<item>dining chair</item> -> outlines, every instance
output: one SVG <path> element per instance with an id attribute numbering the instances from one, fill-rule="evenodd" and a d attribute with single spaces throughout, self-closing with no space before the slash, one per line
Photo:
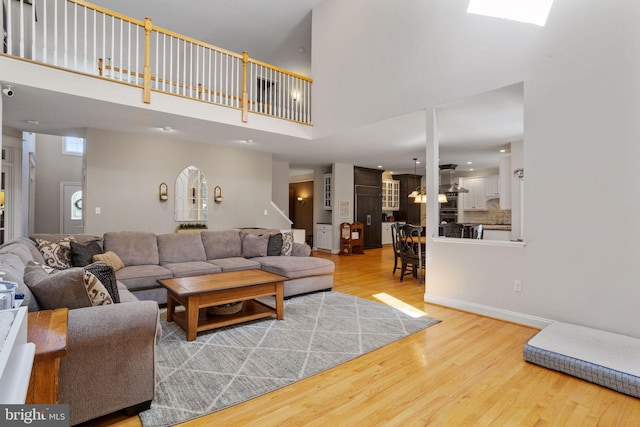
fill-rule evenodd
<path id="1" fill-rule="evenodd" d="M 393 245 L 394 258 L 393 275 L 396 271 L 398 266 L 398 260 L 401 260 L 402 242 L 400 236 L 400 232 L 399 228 L 401 225 L 396 222 L 391 224 L 392 245 Z"/>
<path id="2" fill-rule="evenodd" d="M 401 269 L 400 282 L 402 282 L 405 275 L 411 274 L 415 278 L 419 278 L 419 284 L 422 284 L 424 275 L 425 255 L 422 246 L 423 245 L 422 238 L 423 227 L 412 225 L 399 226 L 401 243 Z"/>

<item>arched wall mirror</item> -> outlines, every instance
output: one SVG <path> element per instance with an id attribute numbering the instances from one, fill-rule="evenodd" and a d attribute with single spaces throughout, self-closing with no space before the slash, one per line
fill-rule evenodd
<path id="1" fill-rule="evenodd" d="M 176 179 L 175 192 L 175 221 L 206 221 L 208 214 L 208 193 L 206 179 L 205 175 L 196 167 L 192 165 L 182 170 Z"/>

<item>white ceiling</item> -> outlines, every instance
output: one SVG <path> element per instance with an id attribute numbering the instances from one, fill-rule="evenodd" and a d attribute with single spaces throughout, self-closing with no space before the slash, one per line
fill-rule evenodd
<path id="1" fill-rule="evenodd" d="M 175 137 L 198 142 L 230 145 L 249 138 L 255 142 L 243 148 L 272 152 L 274 159 L 291 163 L 292 174 L 302 174 L 314 165 L 325 165 L 338 162 L 405 173 L 414 172 L 414 157 L 424 163 L 426 138 L 425 111 L 419 111 L 311 141 L 163 113 L 156 113 L 146 109 L 129 108 L 27 87 L 16 87 L 16 96 L 4 99 L 3 125 L 22 130 L 61 135 L 81 134 L 84 128 L 90 127 L 172 137 L 158 131 L 159 127 L 170 126 L 180 132 Z M 182 2 L 163 0 L 94 0 L 97 4 L 141 20 L 149 14 L 155 24 L 235 52 L 247 50 L 250 56 L 296 72 L 310 68 L 311 9 L 322 0 L 227 0 L 212 2 L 197 0 Z M 440 147 L 440 164 L 454 163 L 460 165 L 458 169 L 498 167 L 498 149 L 508 147 L 509 142 L 523 140 L 523 84 L 516 84 L 508 87 L 437 107 Z M 25 120 L 38 120 L 38 125 L 29 124 Z M 466 161 L 472 161 L 474 166 L 467 166 Z M 217 135 L 213 142 L 209 135 Z M 298 51 L 302 46 L 304 53 Z"/>

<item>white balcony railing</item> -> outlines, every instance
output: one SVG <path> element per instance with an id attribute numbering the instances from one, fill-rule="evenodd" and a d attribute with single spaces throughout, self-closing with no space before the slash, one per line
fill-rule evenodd
<path id="1" fill-rule="evenodd" d="M 144 102 L 151 103 L 151 92 L 156 91 L 199 100 L 242 110 L 242 121 L 247 121 L 249 112 L 266 115 L 311 125 L 311 79 L 250 58 L 247 53 L 237 54 L 153 25 L 151 19 L 140 21 L 81 0 L 10 0 L 3 3 L 2 20 L 4 27 L 4 43 L 3 54 L 99 77 L 142 88 Z"/>

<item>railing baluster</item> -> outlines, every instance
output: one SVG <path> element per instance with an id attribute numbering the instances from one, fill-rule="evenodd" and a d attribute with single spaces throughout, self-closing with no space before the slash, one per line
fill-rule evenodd
<path id="1" fill-rule="evenodd" d="M 93 12 L 93 59 L 92 64 L 96 64 L 98 59 L 97 58 L 97 12 L 95 9 Z"/>
<path id="2" fill-rule="evenodd" d="M 36 44 L 36 19 L 35 8 L 36 10 L 35 4 L 32 3 L 31 8 L 31 27 L 32 31 L 31 32 L 32 41 L 31 48 L 31 58 L 32 60 L 36 60 L 36 51 L 37 53 Z"/>
<path id="3" fill-rule="evenodd" d="M 86 73 L 87 72 L 88 68 L 88 39 L 87 41 L 88 33 L 87 11 L 87 7 L 83 7 L 83 21 L 84 25 L 83 38 L 84 38 L 83 45 L 84 49 L 83 62 L 83 69 Z"/>
<path id="4" fill-rule="evenodd" d="M 155 54 L 155 65 L 154 69 L 156 73 L 156 75 L 158 75 L 159 65 L 159 39 L 160 33 L 156 32 Z M 159 89 L 159 83 L 157 79 L 156 80 L 154 84 L 156 90 Z"/>
<path id="5" fill-rule="evenodd" d="M 47 6 L 48 2 L 44 0 L 43 5 L 43 43 L 42 54 L 43 62 L 47 64 L 47 36 L 48 38 L 47 29 L 48 16 L 47 13 Z"/>
<path id="6" fill-rule="evenodd" d="M 13 25 L 12 2 L 10 1 L 7 5 L 7 52 L 9 55 L 13 55 Z"/>

